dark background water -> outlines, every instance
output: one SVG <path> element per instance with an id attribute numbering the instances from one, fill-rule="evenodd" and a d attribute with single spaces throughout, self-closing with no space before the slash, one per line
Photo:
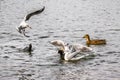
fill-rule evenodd
<path id="1" fill-rule="evenodd" d="M 0 80 L 120 80 L 120 0 L 0 0 Z M 86 60 L 82 60 L 74 63 L 72 62 L 60 62 L 59 57 L 57 53 L 55 48 L 48 42 L 52 40 L 59 39 L 69 43 L 80 43 L 85 45 L 85 41 L 82 37 L 87 33 L 93 38 L 99 38 L 107 40 L 107 45 L 95 46 L 90 46 L 94 49 L 96 56 L 92 59 Z M 15 28 L 19 25 L 25 15 L 31 12 L 39 9 L 43 7 L 45 5 L 45 11 L 41 14 L 32 17 L 28 22 L 32 28 L 32 29 L 27 30 L 27 34 L 31 36 L 29 38 L 25 38 L 17 32 Z M 30 56 L 28 53 L 26 53 L 18 50 L 23 48 L 27 43 L 32 43 L 34 50 Z"/>

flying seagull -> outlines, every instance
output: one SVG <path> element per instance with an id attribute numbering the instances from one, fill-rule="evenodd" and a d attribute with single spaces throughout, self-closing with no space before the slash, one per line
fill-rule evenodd
<path id="1" fill-rule="evenodd" d="M 35 11 L 26 15 L 23 20 L 17 28 L 16 28 L 18 32 L 22 34 L 26 37 L 30 37 L 25 34 L 25 29 L 27 28 L 31 28 L 28 23 L 25 22 L 28 21 L 31 17 L 31 16 L 39 14 L 44 11 L 45 7 L 45 5 L 42 9 Z"/>

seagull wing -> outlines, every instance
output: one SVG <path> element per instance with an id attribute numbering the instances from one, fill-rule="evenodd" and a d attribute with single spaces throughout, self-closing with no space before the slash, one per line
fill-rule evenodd
<path id="1" fill-rule="evenodd" d="M 25 16 L 24 20 L 26 21 L 30 19 L 30 17 L 34 15 L 39 14 L 44 11 L 45 7 L 45 6 L 41 9 L 31 13 L 26 16 Z"/>
<path id="2" fill-rule="evenodd" d="M 89 56 L 89 54 L 85 54 L 87 55 L 83 55 L 75 58 L 70 59 L 74 61 L 75 60 L 79 60 L 84 58 L 88 56 Z"/>
<path id="3" fill-rule="evenodd" d="M 75 58 L 73 57 L 80 53 L 80 51 L 76 51 L 76 52 L 71 53 L 67 52 L 69 53 L 65 53 L 65 60 L 71 60 L 73 58 Z"/>

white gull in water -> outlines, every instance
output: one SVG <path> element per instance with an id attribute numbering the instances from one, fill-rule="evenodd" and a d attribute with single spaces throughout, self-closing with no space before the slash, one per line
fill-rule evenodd
<path id="1" fill-rule="evenodd" d="M 28 23 L 25 22 L 29 20 L 31 16 L 38 14 L 39 14 L 44 11 L 45 7 L 43 7 L 43 8 L 34 12 L 30 13 L 25 16 L 23 20 L 17 28 L 16 26 L 17 31 L 27 37 L 28 37 L 25 33 L 25 29 L 27 28 L 31 28 Z"/>
<path id="2" fill-rule="evenodd" d="M 75 57 L 76 55 L 82 52 L 91 52 L 92 50 L 92 48 L 86 46 L 80 45 L 82 44 L 77 44 L 69 45 L 64 43 L 63 41 L 59 40 L 54 40 L 50 42 L 51 44 L 59 48 L 58 51 L 59 55 L 60 53 L 61 58 L 67 61 L 72 60 L 78 60 L 85 57 L 86 56 L 90 55 L 88 54 L 81 56 Z"/>

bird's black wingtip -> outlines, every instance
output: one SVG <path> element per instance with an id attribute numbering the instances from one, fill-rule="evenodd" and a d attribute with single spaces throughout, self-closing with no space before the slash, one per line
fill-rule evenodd
<path id="1" fill-rule="evenodd" d="M 45 6 L 42 7 L 45 8 Z"/>
<path id="2" fill-rule="evenodd" d="M 46 6 L 43 6 L 42 11 L 44 11 L 45 7 Z"/>

